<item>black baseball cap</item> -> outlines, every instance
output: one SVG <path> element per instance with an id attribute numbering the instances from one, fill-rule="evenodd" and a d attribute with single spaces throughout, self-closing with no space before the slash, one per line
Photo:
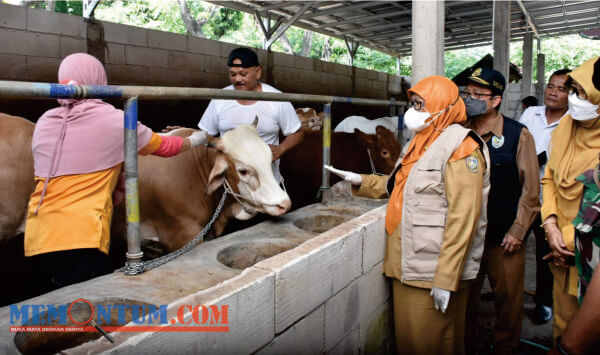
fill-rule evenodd
<path id="1" fill-rule="evenodd" d="M 477 85 L 490 89 L 492 92 L 492 94 L 502 96 L 506 85 L 506 81 L 504 77 L 500 72 L 488 67 L 480 67 L 475 69 L 467 79 L 469 81 Z"/>
<path id="2" fill-rule="evenodd" d="M 235 49 L 230 52 L 227 63 L 228 67 L 241 67 L 246 68 L 250 67 L 259 66 L 258 58 L 256 53 L 252 49 L 240 47 Z M 235 59 L 239 59 L 241 62 L 241 64 L 235 64 L 233 63 Z"/>

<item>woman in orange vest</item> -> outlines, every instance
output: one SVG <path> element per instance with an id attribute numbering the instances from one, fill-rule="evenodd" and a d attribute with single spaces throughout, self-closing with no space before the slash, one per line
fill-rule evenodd
<path id="1" fill-rule="evenodd" d="M 404 124 L 415 133 L 391 178 L 372 175 L 360 175 L 327 167 L 332 172 L 352 183 L 354 195 L 378 198 L 386 196 L 391 189 L 385 223 L 387 242 L 383 270 L 384 274 L 392 279 L 396 345 L 398 353 L 415 354 L 461 354 L 465 352 L 464 337 L 468 283 L 476 277 L 482 255 L 486 221 L 486 207 L 489 188 L 488 155 L 485 143 L 472 131 L 461 126 L 466 120 L 465 104 L 460 98 L 457 86 L 450 80 L 441 76 L 431 76 L 420 81 L 408 91 L 410 109 L 404 114 Z"/>

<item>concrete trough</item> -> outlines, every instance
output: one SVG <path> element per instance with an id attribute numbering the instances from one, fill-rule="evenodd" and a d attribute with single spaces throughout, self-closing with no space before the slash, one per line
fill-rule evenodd
<path id="1" fill-rule="evenodd" d="M 57 290 L 12 306 L 0 308 L 0 354 L 57 352 L 73 354 L 106 352 L 116 354 L 141 353 L 279 353 L 283 352 L 306 353 L 341 352 L 348 353 L 391 352 L 389 326 L 390 296 L 389 285 L 381 273 L 385 241 L 384 229 L 385 201 L 348 197 L 330 198 L 327 203 L 308 206 L 283 216 L 202 244 L 174 261 L 133 277 L 115 273 Z M 142 332 L 112 332 L 115 341 L 112 345 L 98 333 L 44 333 L 10 332 L 10 326 L 20 326 L 25 318 L 32 319 L 33 307 L 28 315 L 23 315 L 24 305 L 68 305 L 81 297 L 96 305 L 113 305 L 109 312 L 110 322 L 99 320 L 104 325 L 153 326 Z M 182 326 L 177 317 L 190 325 L 200 325 L 188 306 L 227 306 L 226 332 L 190 331 L 172 331 Z M 144 315 L 162 307 L 166 308 L 166 322 L 159 323 Z M 79 322 L 87 317 L 74 307 L 73 318 Z M 120 320 L 116 304 L 124 306 Z M 57 325 L 57 318 L 46 325 Z M 22 314 L 10 314 L 18 308 Z M 67 318 L 68 325 L 75 325 Z"/>

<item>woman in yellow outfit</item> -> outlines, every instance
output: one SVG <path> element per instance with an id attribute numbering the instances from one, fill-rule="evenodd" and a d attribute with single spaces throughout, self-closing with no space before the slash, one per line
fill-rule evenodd
<path id="1" fill-rule="evenodd" d="M 598 163 L 598 155 L 600 151 L 600 68 L 600 56 L 587 61 L 568 75 L 571 88 L 569 96 L 569 114 L 563 118 L 553 133 L 550 148 L 550 158 L 545 170 L 545 175 L 542 179 L 543 203 L 541 214 L 547 239 L 552 251 L 545 257 L 554 259 L 550 266 L 554 279 L 553 296 L 554 308 L 554 338 L 560 336 L 578 309 L 577 292 L 578 274 L 573 262 L 574 250 L 574 227 L 571 223 L 577 214 L 583 191 L 583 184 L 574 179 L 585 171 L 594 168 Z"/>
<path id="2" fill-rule="evenodd" d="M 124 112 L 98 99 L 61 99 L 60 106 L 44 113 L 36 124 L 32 141 L 36 186 L 29 202 L 25 234 L 25 255 L 31 258 L 40 276 L 41 287 L 47 291 L 89 279 L 109 272 L 108 253 L 110 241 L 110 227 L 113 209 L 113 194 L 121 172 L 124 155 L 123 139 L 124 125 Z M 175 155 L 205 142 L 207 137 L 204 132 L 195 132 L 191 137 L 160 136 L 154 133 L 147 127 L 138 122 L 138 152 L 143 155 L 152 154 L 166 157 Z M 95 58 L 84 53 L 68 55 L 61 63 L 58 75 L 60 84 L 107 85 L 107 79 L 103 65 Z"/>
<path id="3" fill-rule="evenodd" d="M 408 91 L 410 108 L 404 116 L 405 125 L 416 134 L 390 178 L 373 175 L 360 175 L 327 167 L 331 171 L 351 182 L 355 195 L 380 198 L 386 195 L 386 184 L 391 191 L 385 222 L 387 237 L 384 272 L 393 281 L 393 301 L 397 352 L 409 354 L 461 354 L 465 352 L 464 337 L 468 282 L 476 278 L 483 249 L 485 229 L 487 221 L 486 208 L 489 189 L 489 157 L 485 143 L 472 131 L 461 126 L 466 120 L 465 106 L 454 83 L 448 79 L 440 76 L 431 76 L 420 81 Z"/>

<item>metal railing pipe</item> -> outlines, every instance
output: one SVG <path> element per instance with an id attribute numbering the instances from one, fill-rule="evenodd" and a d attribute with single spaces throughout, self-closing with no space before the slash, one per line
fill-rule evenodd
<path id="1" fill-rule="evenodd" d="M 133 86 L 101 85 L 64 85 L 49 83 L 23 82 L 17 81 L 0 81 L 0 99 L 55 99 L 68 98 L 81 99 L 85 98 L 114 99 L 126 99 L 124 121 L 125 150 L 124 167 L 126 194 L 127 238 L 128 249 L 126 254 L 127 260 L 125 274 L 134 275 L 143 272 L 140 226 L 137 143 L 138 100 L 170 100 L 223 99 L 248 100 L 286 101 L 296 101 L 323 104 L 324 117 L 323 126 L 323 164 L 330 165 L 331 135 L 331 103 L 342 103 L 373 106 L 405 105 L 407 102 L 360 98 L 289 93 L 273 93 L 202 88 Z M 330 172 L 323 168 L 320 193 L 329 188 Z"/>
<path id="2" fill-rule="evenodd" d="M 318 95 L 291 93 L 276 93 L 204 88 L 166 87 L 99 85 L 64 85 L 48 83 L 40 83 L 13 81 L 0 81 L 0 98 L 7 99 L 19 99 L 78 98 L 120 98 L 124 99 L 136 97 L 140 100 L 169 100 L 178 99 L 183 100 L 206 99 L 264 100 L 271 101 L 284 101 L 316 103 L 326 104 L 331 103 L 345 103 L 358 105 L 379 106 L 389 106 L 389 100 L 383 100 L 323 95 Z M 397 102 L 399 106 L 406 102 Z"/>
<path id="3" fill-rule="evenodd" d="M 139 202 L 138 173 L 137 138 L 138 106 L 138 101 L 136 97 L 132 97 L 127 100 L 125 104 L 124 125 L 124 171 L 126 195 L 127 243 L 127 250 L 126 254 L 127 262 L 125 270 L 125 275 L 135 275 L 143 272 L 143 265 L 142 261 L 143 253 L 141 249 L 140 223 Z"/>
<path id="4" fill-rule="evenodd" d="M 331 137 L 331 103 L 323 104 L 323 120 L 322 127 L 323 140 L 322 155 L 323 165 L 330 165 L 330 159 Z M 328 170 L 322 167 L 322 184 L 320 190 L 321 194 L 322 193 L 329 188 L 329 182 L 330 174 Z"/>
<path id="5" fill-rule="evenodd" d="M 396 108 L 397 104 L 395 98 L 392 97 L 389 102 L 390 110 L 390 117 L 392 117 L 396 116 Z"/>

